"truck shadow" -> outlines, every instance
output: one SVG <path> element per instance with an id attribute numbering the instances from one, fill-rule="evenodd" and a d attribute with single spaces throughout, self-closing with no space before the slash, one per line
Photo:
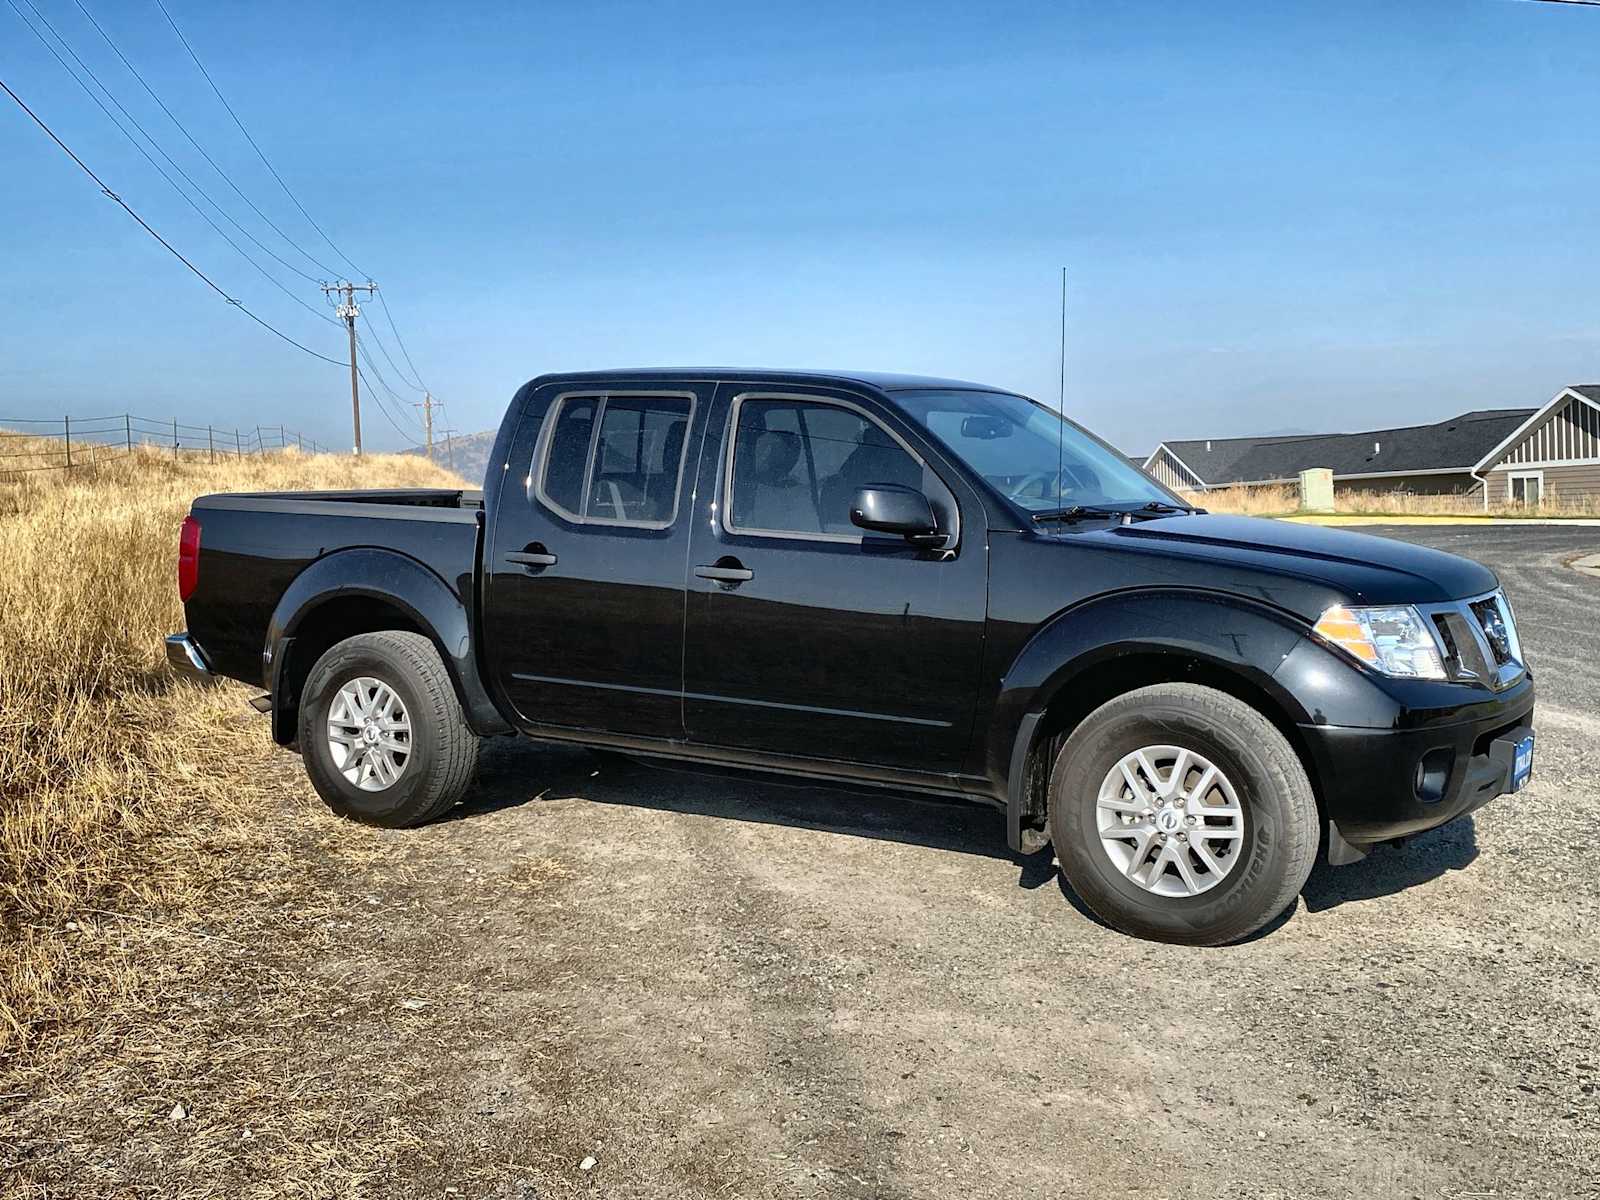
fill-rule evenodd
<path id="1" fill-rule="evenodd" d="M 1309 912 L 1320 912 L 1344 904 L 1388 896 L 1470 865 L 1478 856 L 1474 818 L 1470 815 L 1406 841 L 1403 845 L 1379 845 L 1360 863 L 1334 868 L 1320 861 L 1301 892 Z"/>
<path id="2" fill-rule="evenodd" d="M 1006 843 L 1003 814 L 985 805 L 918 792 L 825 784 L 796 777 L 773 776 L 651 760 L 519 739 L 485 742 L 477 784 L 444 821 L 471 819 L 482 814 L 553 799 L 580 798 L 588 802 L 651 809 L 819 831 L 925 847 L 1013 862 L 1020 868 L 1020 885 L 1031 889 L 1049 882 L 1056 874 L 1048 851 L 1026 856 L 1011 853 Z"/>
<path id="3" fill-rule="evenodd" d="M 643 808 L 819 831 L 972 855 L 1011 863 L 1018 869 L 1017 886 L 1030 891 L 1055 881 L 1064 897 L 1085 918 L 1103 925 L 1081 902 L 1057 870 L 1050 848 L 1031 855 L 1017 855 L 1006 846 L 1003 813 L 985 805 L 914 792 L 823 784 L 812 781 L 633 758 L 614 753 L 518 739 L 499 739 L 485 743 L 477 785 L 444 820 L 453 821 L 551 800 L 577 798 L 594 803 Z M 1379 846 L 1362 863 L 1332 868 L 1321 858 L 1301 892 L 1307 911 L 1312 913 L 1390 895 L 1469 865 L 1479 853 L 1470 816 L 1396 846 Z M 1291 916 L 1287 913 L 1256 936 L 1268 934 Z"/>

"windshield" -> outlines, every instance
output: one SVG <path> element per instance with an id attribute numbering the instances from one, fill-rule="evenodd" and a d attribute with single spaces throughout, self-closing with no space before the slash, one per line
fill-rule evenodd
<path id="1" fill-rule="evenodd" d="M 896 391 L 895 402 L 924 425 L 948 450 L 1015 504 L 1032 512 L 1049 512 L 1078 506 L 1135 509 L 1152 502 L 1168 506 L 1183 502 L 1113 450 L 1055 411 L 1027 398 L 1007 393 L 965 390 Z"/>

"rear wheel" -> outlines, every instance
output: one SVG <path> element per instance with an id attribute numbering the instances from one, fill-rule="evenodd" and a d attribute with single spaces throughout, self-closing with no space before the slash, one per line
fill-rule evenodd
<path id="1" fill-rule="evenodd" d="M 1217 946 L 1238 940 L 1261 928 L 1291 904 L 1310 872 L 1320 838 L 1316 801 L 1301 761 L 1281 732 L 1260 711 L 1226 693 L 1193 684 L 1165 684 L 1142 688 L 1112 700 L 1089 715 L 1067 740 L 1056 762 L 1051 782 L 1050 825 L 1055 849 L 1069 884 L 1091 910 L 1118 930 L 1153 940 Z"/>
<path id="2" fill-rule="evenodd" d="M 439 817 L 459 800 L 474 778 L 479 742 L 465 722 L 453 685 L 433 644 L 425 637 L 408 632 L 388 631 L 358 635 L 336 644 L 317 661 L 307 679 L 299 707 L 299 742 L 308 775 L 319 795 L 336 812 L 365 823 L 393 828 L 416 826 Z"/>

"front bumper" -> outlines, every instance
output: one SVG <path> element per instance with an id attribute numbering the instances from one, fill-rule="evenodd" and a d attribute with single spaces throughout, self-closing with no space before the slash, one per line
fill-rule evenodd
<path id="1" fill-rule="evenodd" d="M 165 637 L 166 661 L 178 672 L 192 677 L 209 679 L 215 677 L 198 645 L 185 631 Z"/>
<path id="2" fill-rule="evenodd" d="M 1329 726 L 1301 726 L 1301 731 L 1318 766 L 1327 813 L 1337 835 L 1357 852 L 1377 843 L 1426 831 L 1476 810 L 1510 789 L 1516 743 L 1532 732 L 1533 696 L 1529 687 L 1524 703 L 1509 711 L 1499 705 L 1489 705 L 1479 718 L 1445 725 L 1391 730 Z M 1424 773 L 1425 784 L 1419 787 L 1419 762 L 1433 769 Z"/>

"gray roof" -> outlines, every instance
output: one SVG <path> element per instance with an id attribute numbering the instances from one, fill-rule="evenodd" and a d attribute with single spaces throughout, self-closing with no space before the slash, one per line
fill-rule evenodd
<path id="1" fill-rule="evenodd" d="M 1537 410 L 1530 408 L 1471 411 L 1437 423 L 1350 433 L 1169 441 L 1161 443 L 1207 485 L 1296 479 L 1301 470 L 1318 467 L 1331 468 L 1336 476 L 1394 474 L 1452 470 L 1470 471 L 1476 463 Z"/>

